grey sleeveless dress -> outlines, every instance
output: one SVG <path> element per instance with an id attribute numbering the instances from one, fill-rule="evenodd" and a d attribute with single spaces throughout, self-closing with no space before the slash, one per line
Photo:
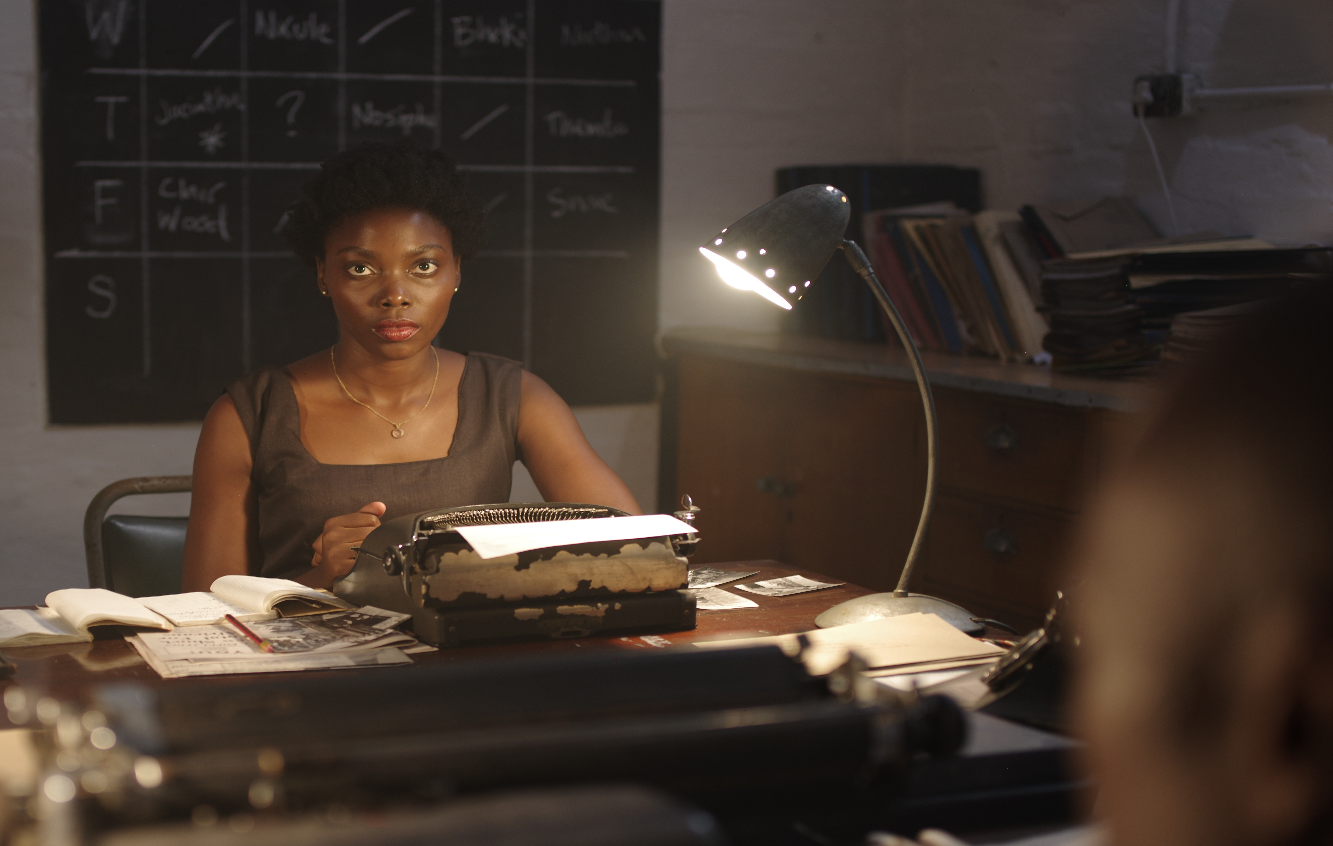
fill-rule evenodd
<path id="1" fill-rule="evenodd" d="M 257 557 L 252 553 L 252 571 L 258 576 L 291 578 L 309 571 L 313 544 L 328 518 L 357 511 L 370 501 L 383 501 L 388 508 L 383 521 L 429 509 L 508 501 L 513 463 L 520 457 L 517 442 L 521 371 L 519 363 L 490 354 L 469 353 L 458 388 L 458 419 L 449 456 L 438 459 L 379 465 L 335 465 L 316 462 L 300 441 L 300 413 L 292 384 L 284 369 L 269 366 L 239 379 L 227 387 L 249 439 L 253 459 L 252 482 L 257 508 Z"/>

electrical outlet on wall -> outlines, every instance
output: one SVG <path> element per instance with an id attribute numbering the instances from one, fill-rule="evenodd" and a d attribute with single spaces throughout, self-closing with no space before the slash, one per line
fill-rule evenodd
<path id="1" fill-rule="evenodd" d="M 1134 84 L 1133 107 L 1135 116 L 1150 117 L 1172 117 L 1194 114 L 1196 111 L 1190 95 L 1197 86 L 1196 78 L 1191 74 L 1151 74 L 1137 77 Z"/>

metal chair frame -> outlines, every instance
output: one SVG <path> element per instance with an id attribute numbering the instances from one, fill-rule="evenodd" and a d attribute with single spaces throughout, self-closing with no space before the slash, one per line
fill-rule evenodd
<path id="1" fill-rule="evenodd" d="M 110 484 L 94 496 L 85 513 L 83 528 L 89 586 L 93 588 L 105 588 L 108 583 L 104 560 L 102 526 L 108 510 L 113 503 L 122 498 L 133 495 L 189 492 L 192 488 L 192 475 L 176 476 L 156 476 L 128 478 Z"/>

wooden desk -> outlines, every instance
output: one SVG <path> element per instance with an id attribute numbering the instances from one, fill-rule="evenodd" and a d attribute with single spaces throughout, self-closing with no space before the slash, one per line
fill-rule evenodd
<path id="1" fill-rule="evenodd" d="M 870 593 L 869 589 L 850 585 L 782 598 L 743 594 L 760 605 L 756 608 L 699 612 L 696 629 L 677 632 L 661 632 L 645 637 L 609 635 L 567 640 L 530 641 L 461 647 L 411 656 L 416 666 L 538 652 L 569 652 L 577 650 L 648 649 L 699 641 L 750 636 L 784 634 L 811 630 L 818 614 L 841 601 Z M 131 681 L 154 685 L 173 683 L 160 678 L 122 638 L 75 644 L 5 649 L 4 654 L 18 666 L 15 675 L 0 686 L 15 684 L 72 699 L 93 685 L 119 681 Z M 710 566 L 733 571 L 760 571 L 742 582 L 801 574 L 826 583 L 837 579 L 770 560 L 725 562 Z M 241 683 L 254 676 L 212 677 L 222 683 Z M 0 728 L 10 727 L 6 711 L 0 708 Z M 376 670 L 337 670 L 341 674 Z"/>

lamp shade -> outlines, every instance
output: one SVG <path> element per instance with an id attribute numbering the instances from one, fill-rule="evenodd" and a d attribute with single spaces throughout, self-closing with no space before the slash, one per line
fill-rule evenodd
<path id="1" fill-rule="evenodd" d="M 809 185 L 786 193 L 753 211 L 716 235 L 700 248 L 700 252 L 716 265 L 723 280 L 734 287 L 756 292 L 783 308 L 789 309 L 802 297 L 843 240 L 850 215 L 850 208 L 845 194 L 831 185 Z"/>

